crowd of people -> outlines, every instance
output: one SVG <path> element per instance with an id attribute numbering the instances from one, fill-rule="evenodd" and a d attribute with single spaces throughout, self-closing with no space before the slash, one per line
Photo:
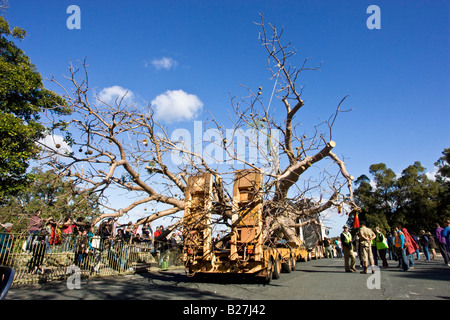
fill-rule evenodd
<path id="1" fill-rule="evenodd" d="M 58 223 L 52 218 L 44 220 L 41 216 L 41 210 L 37 210 L 29 219 L 28 237 L 22 249 L 32 253 L 32 258 L 29 263 L 29 273 L 44 273 L 43 261 L 45 252 L 49 251 L 49 245 L 61 245 L 63 251 L 71 251 L 75 253 L 75 263 L 80 265 L 93 247 L 102 250 L 114 244 L 149 243 L 155 251 L 161 251 L 182 246 L 182 235 L 180 231 L 167 231 L 162 225 L 153 230 L 149 222 L 142 225 L 130 223 L 120 225 L 112 218 L 105 220 L 95 229 L 81 218 L 75 220 L 68 216 L 62 223 Z M 417 235 L 410 234 L 408 230 L 400 225 L 395 225 L 392 233 L 385 234 L 378 226 L 372 229 L 367 227 L 364 221 L 360 222 L 361 226 L 351 234 L 347 225 L 343 226 L 343 231 L 338 239 L 333 240 L 326 238 L 318 244 L 322 246 L 324 256 L 328 258 L 344 258 L 344 267 L 346 272 L 356 272 L 356 256 L 360 258 L 361 273 L 367 273 L 380 259 L 383 267 L 388 267 L 389 261 L 395 260 L 404 271 L 408 271 L 414 268 L 414 254 L 418 260 L 422 251 L 425 261 L 436 260 L 438 250 L 442 256 L 446 265 L 450 266 L 450 220 L 446 220 L 442 228 L 438 222 L 433 233 L 422 230 Z M 6 264 L 13 243 L 11 233 L 13 223 L 0 224 L 0 264 Z M 94 245 L 94 238 L 98 239 L 102 247 Z"/>
<path id="2" fill-rule="evenodd" d="M 344 224 L 343 231 L 335 242 L 334 247 L 338 257 L 343 257 L 345 272 L 356 272 L 356 255 L 360 260 L 360 265 L 363 269 L 360 273 L 367 273 L 371 270 L 374 272 L 373 266 L 378 266 L 378 260 L 380 259 L 384 268 L 389 266 L 388 260 L 393 260 L 398 262 L 398 267 L 405 271 L 414 270 L 414 260 L 419 260 L 421 251 L 424 256 L 424 261 L 437 260 L 437 251 L 438 249 L 443 258 L 446 265 L 450 266 L 450 220 L 446 220 L 443 228 L 436 222 L 436 227 L 433 233 L 421 230 L 418 235 L 412 234 L 405 228 L 400 225 L 395 225 L 392 233 L 385 234 L 378 226 L 373 229 L 367 227 L 364 221 L 359 222 L 361 226 L 352 235 L 349 231 L 349 227 Z M 325 238 L 323 242 L 325 247 L 326 257 L 333 257 L 332 247 L 333 245 L 329 239 Z"/>
<path id="3" fill-rule="evenodd" d="M 180 231 L 168 232 L 162 225 L 157 227 L 154 232 L 149 222 L 141 226 L 130 222 L 124 225 L 118 224 L 112 217 L 101 222 L 98 228 L 94 228 L 89 222 L 85 222 L 83 218 L 74 219 L 69 216 L 59 223 L 52 218 L 46 219 L 41 218 L 42 210 L 37 210 L 29 219 L 26 241 L 23 242 L 22 251 L 31 253 L 31 258 L 28 264 L 29 273 L 44 273 L 44 255 L 56 247 L 58 251 L 74 252 L 75 265 L 81 265 L 92 248 L 102 250 L 119 246 L 123 248 L 125 244 L 132 244 L 147 243 L 149 248 L 155 252 L 178 247 L 182 244 L 182 235 Z M 0 224 L 0 264 L 6 265 L 10 264 L 9 255 L 13 247 L 14 239 L 12 232 L 13 223 Z"/>

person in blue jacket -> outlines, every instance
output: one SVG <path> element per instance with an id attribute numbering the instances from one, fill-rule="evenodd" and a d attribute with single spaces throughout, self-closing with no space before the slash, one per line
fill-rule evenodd
<path id="1" fill-rule="evenodd" d="M 444 223 L 444 228 L 442 232 L 442 236 L 446 239 L 447 248 L 447 252 L 450 252 L 450 220 L 446 220 Z"/>
<path id="2" fill-rule="evenodd" d="M 394 227 L 395 239 L 395 247 L 397 251 L 397 255 L 399 260 L 399 266 L 400 268 L 401 266 L 404 271 L 408 271 L 409 269 L 409 265 L 408 260 L 406 254 L 405 237 L 402 231 L 401 230 L 401 226 L 398 226 L 398 225 Z"/>

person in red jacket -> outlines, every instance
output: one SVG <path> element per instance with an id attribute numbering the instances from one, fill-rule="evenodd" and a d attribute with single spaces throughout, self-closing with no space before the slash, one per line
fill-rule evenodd
<path id="1" fill-rule="evenodd" d="M 413 253 L 418 249 L 418 245 L 414 240 L 405 227 L 404 229 L 403 227 L 402 231 L 405 237 L 405 243 L 407 250 L 407 255 L 409 262 L 410 269 L 412 269 L 414 268 L 414 264 Z"/>

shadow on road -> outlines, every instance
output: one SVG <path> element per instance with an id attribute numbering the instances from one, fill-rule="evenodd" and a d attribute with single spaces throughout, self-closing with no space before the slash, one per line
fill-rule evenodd
<path id="1" fill-rule="evenodd" d="M 194 276 L 187 276 L 185 273 L 175 272 L 162 271 L 157 273 L 144 273 L 140 276 L 159 280 L 164 281 L 172 281 L 190 283 L 200 283 L 223 284 L 263 284 L 263 279 L 254 275 L 234 274 L 225 273 L 197 274 Z"/>

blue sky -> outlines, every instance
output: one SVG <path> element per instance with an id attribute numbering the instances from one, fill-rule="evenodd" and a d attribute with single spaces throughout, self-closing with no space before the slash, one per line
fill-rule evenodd
<path id="1" fill-rule="evenodd" d="M 328 118 L 344 96 L 349 95 L 344 105 L 353 112 L 339 115 L 332 137 L 338 143 L 334 151 L 346 160 L 348 170 L 355 177 L 368 173 L 369 165 L 384 162 L 397 173 L 418 160 L 431 172 L 444 147 L 449 147 L 450 93 L 449 25 L 450 1 L 364 1 L 151 1 L 43 1 L 11 1 L 6 15 L 9 22 L 25 29 L 29 35 L 19 44 L 44 77 L 68 75 L 69 62 L 87 58 L 91 85 L 100 92 L 103 88 L 118 86 L 129 90 L 142 101 L 149 102 L 168 90 L 180 90 L 198 97 L 203 104 L 202 112 L 195 118 L 172 124 L 173 128 L 180 127 L 191 128 L 193 120 L 206 120 L 209 111 L 226 125 L 230 107 L 230 95 L 242 95 L 241 83 L 251 88 L 263 87 L 263 98 L 268 100 L 273 87 L 267 67 L 267 55 L 258 38 L 259 13 L 263 13 L 266 21 L 284 28 L 283 39 L 291 41 L 298 52 L 292 62 L 299 65 L 310 56 L 310 66 L 321 65 L 320 71 L 305 72 L 301 80 L 305 107 L 296 119 L 306 126 Z M 381 29 L 368 30 L 366 9 L 373 4 L 378 5 L 381 13 Z M 72 3 L 78 5 L 81 11 L 81 29 L 67 29 L 66 22 L 70 15 L 65 11 Z M 165 62 L 166 69 L 156 65 L 155 61 Z M 343 219 L 337 218 L 331 221 L 340 226 Z M 340 227 L 332 229 L 332 235 L 340 232 Z"/>

